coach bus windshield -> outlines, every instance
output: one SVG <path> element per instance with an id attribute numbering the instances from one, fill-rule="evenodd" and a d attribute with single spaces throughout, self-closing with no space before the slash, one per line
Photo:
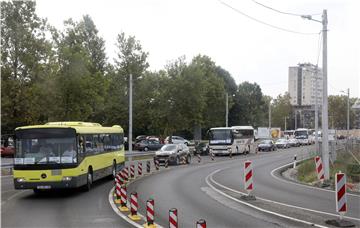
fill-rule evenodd
<path id="1" fill-rule="evenodd" d="M 25 165 L 48 164 L 73 164 L 77 162 L 76 135 L 74 129 L 58 129 L 54 128 L 46 129 L 30 129 L 18 130 L 16 133 L 16 152 L 14 162 L 15 165 Z"/>
<path id="2" fill-rule="evenodd" d="M 231 134 L 231 129 L 213 129 L 215 130 L 211 130 L 209 135 L 210 139 L 209 143 L 212 144 L 231 144 L 233 139 L 232 132 Z"/>

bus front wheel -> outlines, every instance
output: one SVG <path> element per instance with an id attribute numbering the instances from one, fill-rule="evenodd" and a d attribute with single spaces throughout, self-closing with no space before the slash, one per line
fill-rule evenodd
<path id="1" fill-rule="evenodd" d="M 91 188 L 91 186 L 93 182 L 93 176 L 92 171 L 93 170 L 89 169 L 87 175 L 87 182 L 85 186 L 85 191 L 89 191 Z"/>

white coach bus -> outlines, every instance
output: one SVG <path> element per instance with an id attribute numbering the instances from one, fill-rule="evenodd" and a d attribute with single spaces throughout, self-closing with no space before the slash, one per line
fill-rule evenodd
<path id="1" fill-rule="evenodd" d="M 230 153 L 235 154 L 248 154 L 253 146 L 254 142 L 254 128 L 250 126 L 235 126 L 231 127 L 223 127 L 211 128 L 209 131 L 209 145 L 210 153 L 213 153 L 215 155 L 229 155 Z"/>

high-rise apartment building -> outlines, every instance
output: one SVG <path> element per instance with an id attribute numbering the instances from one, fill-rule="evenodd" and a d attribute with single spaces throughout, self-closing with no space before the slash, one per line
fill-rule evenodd
<path id="1" fill-rule="evenodd" d="M 314 65 L 309 63 L 302 64 L 297 64 L 299 66 L 289 67 L 288 90 L 289 94 L 291 98 L 291 104 L 295 106 L 315 106 L 316 93 L 317 93 L 318 103 L 319 107 L 322 103 L 323 83 L 323 78 L 322 69 L 318 68 Z"/>

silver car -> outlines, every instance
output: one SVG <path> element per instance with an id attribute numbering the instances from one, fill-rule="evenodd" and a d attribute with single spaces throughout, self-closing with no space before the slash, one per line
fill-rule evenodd
<path id="1" fill-rule="evenodd" d="M 166 144 L 159 150 L 155 152 L 154 161 L 158 160 L 160 165 L 164 165 L 166 160 L 167 160 L 169 164 L 172 164 L 177 165 L 181 164 L 181 161 L 185 161 L 188 165 L 191 161 L 191 155 L 188 147 L 184 144 Z"/>
<path id="2" fill-rule="evenodd" d="M 168 136 L 169 137 L 166 137 L 165 142 L 166 144 L 170 143 L 168 144 L 182 144 L 189 145 L 190 142 L 187 140 L 179 136 Z"/>

